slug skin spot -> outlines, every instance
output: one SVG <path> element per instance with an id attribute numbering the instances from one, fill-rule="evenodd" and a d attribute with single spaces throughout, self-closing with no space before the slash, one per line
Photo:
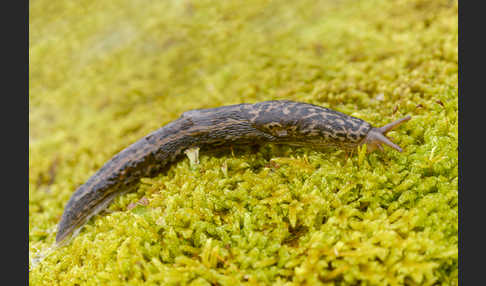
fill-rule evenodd
<path id="1" fill-rule="evenodd" d="M 66 206 L 58 227 L 56 241 L 58 245 L 72 234 L 76 234 L 89 218 L 107 206 L 115 196 L 134 189 L 140 178 L 156 176 L 167 164 L 173 161 L 186 150 L 196 147 L 215 147 L 225 144 L 243 144 L 272 142 L 282 144 L 316 147 L 329 145 L 345 148 L 352 148 L 365 141 L 372 126 L 364 121 L 330 109 L 310 104 L 283 100 L 262 102 L 253 104 L 242 104 L 195 110 L 184 112 L 180 117 L 129 146 L 108 161 L 82 185 L 75 191 Z"/>
<path id="2" fill-rule="evenodd" d="M 276 133 L 278 137 L 284 137 L 288 135 L 287 131 L 285 130 L 277 130 Z"/>

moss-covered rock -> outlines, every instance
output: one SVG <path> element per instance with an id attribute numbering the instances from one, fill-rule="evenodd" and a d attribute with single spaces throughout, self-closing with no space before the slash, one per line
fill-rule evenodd
<path id="1" fill-rule="evenodd" d="M 457 1 L 313 1 L 309 0 L 293 1 L 58 1 L 38 0 L 30 4 L 29 247 L 32 268 L 29 275 L 31 285 L 160 285 L 229 285 L 248 284 L 298 285 L 302 284 L 371 285 L 457 285 L 458 241 L 458 49 Z M 185 157 L 155 178 L 142 179 L 137 191 L 117 198 L 105 214 L 95 216 L 69 245 L 52 251 L 41 263 L 34 263 L 39 255 L 46 253 L 55 240 L 56 225 L 72 192 L 118 151 L 190 109 L 284 98 L 321 105 L 361 118 L 378 127 L 410 113 L 413 119 L 389 134 L 405 150 L 402 154 L 388 148 L 382 153 L 365 154 L 362 149 L 350 156 L 339 150 L 317 150 L 270 145 L 200 153 L 200 164 L 192 168 Z"/>

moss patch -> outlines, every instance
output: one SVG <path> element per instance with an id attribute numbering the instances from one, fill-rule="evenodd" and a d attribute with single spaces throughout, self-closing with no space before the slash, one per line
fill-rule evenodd
<path id="1" fill-rule="evenodd" d="M 388 148 L 382 154 L 357 152 L 349 158 L 340 150 L 325 151 L 267 145 L 254 149 L 223 150 L 200 154 L 200 164 L 192 169 L 186 157 L 155 178 L 142 180 L 137 191 L 116 199 L 107 213 L 95 217 L 68 246 L 55 250 L 29 273 L 30 285 L 116 285 L 157 284 L 228 285 L 265 283 L 274 285 L 323 284 L 457 285 L 458 281 L 458 166 L 458 34 L 456 1 L 244 1 L 95 1 L 56 1 L 38 0 L 30 3 L 29 249 L 32 260 L 54 243 L 57 223 L 72 192 L 118 151 L 190 109 L 275 99 L 291 99 L 333 108 L 380 126 L 410 113 L 413 119 L 389 135 L 406 151 L 400 154 Z"/>

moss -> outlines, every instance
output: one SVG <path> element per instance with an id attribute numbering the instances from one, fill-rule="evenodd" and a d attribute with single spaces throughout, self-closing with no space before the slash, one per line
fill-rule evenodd
<path id="1" fill-rule="evenodd" d="M 188 109 L 276 99 L 303 101 L 336 109 L 379 126 L 410 113 L 413 119 L 389 135 L 406 151 L 365 154 L 363 149 L 348 157 L 342 150 L 318 150 L 271 145 L 200 153 L 200 164 L 192 167 L 186 157 L 153 179 L 142 179 L 137 191 L 116 199 L 107 213 L 95 217 L 68 246 L 55 250 L 29 272 L 30 285 L 98 285 L 175 284 L 208 285 L 253 284 L 406 285 L 458 284 L 458 96 L 457 1 L 244 1 L 162 1 L 158 2 L 122 1 L 37 1 L 30 4 L 29 248 L 31 260 L 51 247 L 61 213 L 72 192 L 110 157 L 149 132 L 173 120 Z"/>

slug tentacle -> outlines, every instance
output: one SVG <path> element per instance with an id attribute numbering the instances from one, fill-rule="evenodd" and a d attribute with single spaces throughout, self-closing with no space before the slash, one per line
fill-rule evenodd
<path id="1" fill-rule="evenodd" d="M 404 151 L 399 146 L 392 142 L 389 138 L 385 136 L 386 133 L 397 127 L 401 124 L 411 119 L 411 115 L 402 118 L 378 128 L 372 128 L 368 133 L 366 137 L 363 142 L 363 144 L 366 144 L 371 147 L 368 149 L 370 153 L 377 148 L 383 151 L 383 146 L 382 148 L 381 144 L 389 145 L 388 146 L 395 149 L 399 152 Z"/>

